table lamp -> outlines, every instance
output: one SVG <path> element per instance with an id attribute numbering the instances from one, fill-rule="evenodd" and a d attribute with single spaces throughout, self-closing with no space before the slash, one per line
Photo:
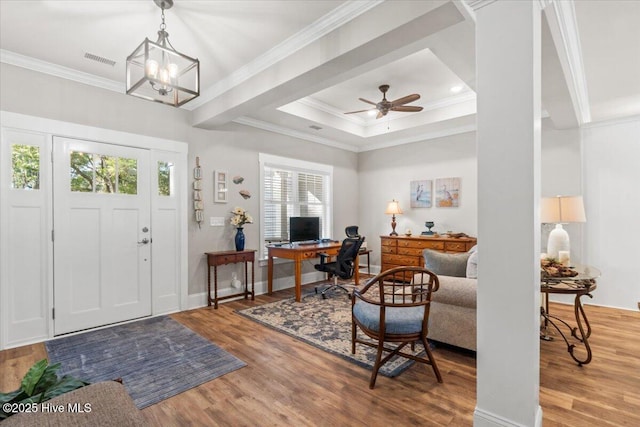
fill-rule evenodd
<path id="1" fill-rule="evenodd" d="M 562 224 L 576 222 L 586 222 L 586 218 L 584 208 L 582 196 L 557 196 L 553 197 L 543 197 L 541 203 L 541 223 L 555 223 L 556 225 L 549 235 L 547 247 L 547 253 L 549 257 L 558 259 L 561 251 L 565 251 L 567 258 L 570 252 L 570 240 L 567 231 L 563 229 Z"/>
<path id="2" fill-rule="evenodd" d="M 394 200 L 388 203 L 385 213 L 386 214 L 391 214 L 392 216 L 392 220 L 391 224 L 392 228 L 392 233 L 391 231 L 390 236 L 396 236 L 398 235 L 396 231 L 395 230 L 397 224 L 396 223 L 396 219 L 395 215 L 397 214 L 401 214 L 403 213 L 399 206 L 399 202 Z"/>

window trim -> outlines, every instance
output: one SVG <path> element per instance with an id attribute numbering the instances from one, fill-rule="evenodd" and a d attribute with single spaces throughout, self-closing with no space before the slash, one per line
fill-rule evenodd
<path id="1" fill-rule="evenodd" d="M 327 207 L 328 211 L 326 221 L 326 228 L 331 234 L 333 229 L 333 181 L 334 167 L 331 165 L 272 155 L 264 153 L 259 153 L 260 181 L 260 242 L 259 259 L 263 260 L 267 260 L 267 252 L 264 248 L 265 237 L 264 202 L 264 175 L 265 167 L 272 167 L 293 170 L 297 172 L 309 173 L 325 175 L 328 177 L 327 200 Z"/>

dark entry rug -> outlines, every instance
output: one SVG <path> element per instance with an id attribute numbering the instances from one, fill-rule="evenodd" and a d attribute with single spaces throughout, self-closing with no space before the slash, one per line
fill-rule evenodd
<path id="1" fill-rule="evenodd" d="M 319 294 L 312 293 L 304 295 L 300 303 L 296 303 L 294 298 L 287 299 L 237 311 L 241 315 L 310 344 L 323 350 L 341 357 L 366 368 L 371 369 L 375 363 L 376 349 L 357 343 L 355 355 L 351 353 L 351 302 L 345 293 L 336 289 L 336 293 L 330 293 L 327 299 L 323 299 Z M 379 373 L 388 377 L 395 377 L 415 363 L 409 359 L 395 356 L 380 369 Z M 416 344 L 414 354 L 425 353 L 422 344 Z M 360 330 L 358 338 L 366 337 Z M 404 351 L 410 351 L 408 346 Z M 391 343 L 387 347 L 394 347 Z"/>
<path id="2" fill-rule="evenodd" d="M 60 375 L 68 374 L 92 383 L 96 382 L 121 378 L 137 407 L 141 409 L 173 396 L 247 365 L 244 362 L 167 316 L 161 316 L 48 341 L 45 343 L 50 363 L 61 363 Z"/>

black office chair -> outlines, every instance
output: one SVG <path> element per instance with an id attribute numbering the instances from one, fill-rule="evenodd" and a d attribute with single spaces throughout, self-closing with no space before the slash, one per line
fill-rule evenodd
<path id="1" fill-rule="evenodd" d="M 359 233 L 358 232 L 358 227 L 357 225 L 353 225 L 351 226 L 347 226 L 345 229 L 346 236 L 350 238 L 356 238 L 360 237 Z"/>
<path id="2" fill-rule="evenodd" d="M 320 264 L 315 265 L 316 270 L 327 273 L 334 278 L 334 283 L 324 289 L 321 293 L 323 298 L 326 298 L 326 293 L 333 288 L 338 288 L 342 289 L 348 293 L 349 289 L 338 283 L 338 278 L 345 280 L 351 279 L 358 265 L 358 253 L 365 237 L 347 238 L 343 240 L 342 245 L 336 257 L 336 260 L 332 262 L 324 262 L 332 256 L 325 253 L 319 253 L 321 260 Z M 317 286 L 314 291 L 318 293 L 319 289 Z"/>

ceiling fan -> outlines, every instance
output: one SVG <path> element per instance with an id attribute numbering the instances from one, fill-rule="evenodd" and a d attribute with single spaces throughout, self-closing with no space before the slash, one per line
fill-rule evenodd
<path id="1" fill-rule="evenodd" d="M 378 119 L 386 115 L 389 111 L 408 112 L 420 112 L 424 107 L 416 106 L 406 106 L 405 104 L 418 100 L 421 96 L 418 94 L 413 94 L 402 97 L 393 101 L 388 101 L 386 98 L 386 93 L 390 86 L 385 84 L 378 87 L 383 94 L 383 98 L 380 102 L 376 103 L 360 97 L 359 100 L 375 106 L 376 107 L 365 110 L 351 111 L 343 114 L 351 114 L 377 110 L 379 111 L 375 119 Z"/>

